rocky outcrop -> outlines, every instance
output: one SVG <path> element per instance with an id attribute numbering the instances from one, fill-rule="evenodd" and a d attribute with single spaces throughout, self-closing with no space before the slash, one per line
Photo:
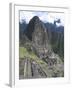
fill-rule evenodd
<path id="1" fill-rule="evenodd" d="M 36 17 L 33 17 L 29 23 L 29 25 L 28 25 L 26 34 L 27 36 L 32 42 L 33 49 L 35 52 L 40 58 L 45 57 L 48 55 L 50 56 L 51 52 L 51 47 L 50 46 L 48 37 L 46 28 L 44 24 L 39 18 L 40 17 L 34 16 Z"/>

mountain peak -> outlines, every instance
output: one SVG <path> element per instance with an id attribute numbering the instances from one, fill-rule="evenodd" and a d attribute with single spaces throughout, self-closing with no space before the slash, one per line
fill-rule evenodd
<path id="1" fill-rule="evenodd" d="M 38 16 L 34 16 L 30 21 L 27 27 L 26 32 L 27 37 L 31 40 L 32 40 L 32 34 L 34 30 L 36 23 L 39 23 L 40 21 L 39 17 Z"/>
<path id="2" fill-rule="evenodd" d="M 31 20 L 37 21 L 35 20 L 40 20 L 38 16 L 34 16 Z"/>

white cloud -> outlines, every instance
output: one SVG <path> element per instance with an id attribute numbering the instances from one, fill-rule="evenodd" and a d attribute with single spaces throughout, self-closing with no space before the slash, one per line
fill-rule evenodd
<path id="1" fill-rule="evenodd" d="M 23 19 L 28 23 L 31 18 L 33 17 L 33 13 L 31 12 L 24 11 L 20 11 L 20 21 L 21 23 Z"/>
<path id="2" fill-rule="evenodd" d="M 20 11 L 20 21 L 21 23 L 23 19 L 27 22 L 25 23 L 29 23 L 30 19 L 32 19 L 32 17 L 37 16 L 41 19 L 39 20 L 42 20 L 44 22 L 49 22 L 53 23 L 54 21 L 55 20 L 60 19 L 61 23 L 57 24 L 59 26 L 60 25 L 64 25 L 64 13 L 58 13 L 46 12 L 42 12 L 28 11 Z"/>
<path id="3" fill-rule="evenodd" d="M 60 25 L 64 25 L 64 13 L 49 13 L 50 18 L 49 18 L 51 22 L 55 20 L 60 19 L 61 22 Z M 53 20 L 50 19 L 53 18 Z M 54 18 L 53 17 L 54 17 Z"/>

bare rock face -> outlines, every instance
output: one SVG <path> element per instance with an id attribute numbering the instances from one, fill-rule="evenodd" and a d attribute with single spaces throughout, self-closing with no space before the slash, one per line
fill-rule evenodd
<path id="1" fill-rule="evenodd" d="M 28 39 L 32 41 L 32 34 L 34 31 L 35 25 L 37 20 L 38 22 L 39 20 L 40 19 L 36 16 L 34 17 L 30 20 L 25 33 L 28 38 Z"/>
<path id="2" fill-rule="evenodd" d="M 34 29 L 32 35 L 32 39 L 33 47 L 38 56 L 42 58 L 48 56 L 46 55 L 50 55 L 51 51 L 50 45 L 49 42 L 46 28 L 43 22 L 36 16 L 32 19 L 35 19 L 34 25 Z"/>

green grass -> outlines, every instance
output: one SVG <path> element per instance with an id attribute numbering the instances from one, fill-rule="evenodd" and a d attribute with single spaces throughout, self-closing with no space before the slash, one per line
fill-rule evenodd
<path id="1" fill-rule="evenodd" d="M 22 47 L 19 47 L 19 58 L 25 58 L 23 57 L 28 56 L 28 52 L 26 48 Z"/>
<path id="2" fill-rule="evenodd" d="M 19 57 L 21 58 L 28 57 L 34 59 L 38 57 L 32 52 L 28 52 L 28 50 L 26 48 L 22 47 L 20 47 L 19 50 Z"/>
<path id="3" fill-rule="evenodd" d="M 31 59 L 29 60 L 33 60 L 39 64 L 39 63 L 42 64 L 48 65 L 46 63 L 35 55 L 34 52 L 30 52 L 24 47 L 19 47 L 19 58 L 25 58 L 26 57 Z"/>

